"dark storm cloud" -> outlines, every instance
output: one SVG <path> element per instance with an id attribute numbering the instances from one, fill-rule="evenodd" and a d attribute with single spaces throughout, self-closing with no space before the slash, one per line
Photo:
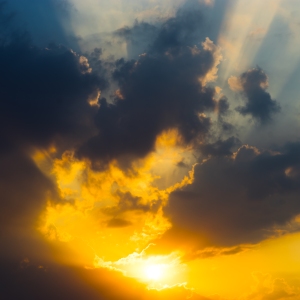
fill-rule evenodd
<path id="1" fill-rule="evenodd" d="M 214 109 L 216 105 L 214 98 L 214 89 L 203 87 L 200 82 L 212 68 L 215 62 L 214 49 L 201 49 L 171 44 L 169 48 L 170 52 L 162 53 L 158 47 L 156 53 L 142 55 L 137 61 L 126 61 L 122 59 L 116 62 L 116 68 L 113 75 L 119 86 L 118 95 L 113 103 L 108 103 L 106 99 L 101 99 L 96 118 L 96 124 L 99 130 L 99 134 L 93 138 L 79 150 L 79 157 L 89 157 L 96 165 L 99 161 L 102 165 L 114 159 L 125 157 L 129 159 L 144 156 L 154 149 L 154 144 L 157 136 L 165 130 L 173 128 L 178 129 L 184 143 L 188 144 L 202 137 L 208 131 L 210 124 L 210 118 L 200 114 Z M 212 43 L 207 39 L 205 44 Z"/>
<path id="2" fill-rule="evenodd" d="M 46 146 L 60 140 L 65 142 L 69 139 L 75 141 L 88 135 L 93 127 L 91 120 L 97 110 L 89 105 L 88 100 L 97 96 L 97 91 L 105 86 L 105 82 L 94 75 L 87 72 L 87 66 L 81 63 L 79 56 L 69 50 L 55 46 L 51 48 L 43 49 L 15 41 L 8 45 L 0 48 L 0 103 L 1 107 L 0 114 L 0 137 L 8 141 L 18 147 L 22 144 L 26 144 L 38 146 Z"/>
<path id="3" fill-rule="evenodd" d="M 280 106 L 276 101 L 272 99 L 270 94 L 266 90 L 268 86 L 268 80 L 267 76 L 263 70 L 259 68 L 254 68 L 242 74 L 239 79 L 241 84 L 244 96 L 245 96 L 246 104 L 237 108 L 236 110 L 243 115 L 250 115 L 257 120 L 263 124 L 271 120 L 273 114 L 280 111 Z"/>
<path id="4" fill-rule="evenodd" d="M 184 144 L 190 144 L 202 139 L 209 130 L 210 126 L 210 119 L 203 113 L 215 110 L 217 104 L 214 98 L 215 93 L 214 89 L 202 86 L 201 82 L 215 66 L 219 59 L 219 55 L 216 55 L 217 49 L 209 39 L 205 39 L 203 20 L 203 6 L 196 1 L 190 1 L 187 5 L 178 10 L 175 16 L 158 25 L 153 25 L 143 22 L 136 22 L 133 27 L 124 27 L 114 33 L 123 38 L 131 45 L 142 43 L 134 47 L 143 53 L 137 60 L 129 60 L 121 59 L 116 62 L 113 78 L 117 83 L 119 88 L 113 103 L 101 98 L 100 105 L 95 121 L 100 133 L 82 146 L 77 153 L 80 158 L 89 158 L 94 168 L 103 168 L 112 160 L 118 160 L 124 167 L 124 161 L 129 162 L 133 159 L 145 157 L 149 152 L 154 150 L 156 137 L 165 130 L 172 129 L 178 130 Z M 225 98 L 220 101 L 220 114 L 224 114 L 228 107 Z M 200 47 L 195 47 L 195 41 L 205 43 Z"/>
<path id="5" fill-rule="evenodd" d="M 140 56 L 130 55 L 139 59 L 131 60 L 120 59 L 116 61 L 113 77 L 119 88 L 113 103 L 103 98 L 100 101 L 100 106 L 95 120 L 99 133 L 82 146 L 77 153 L 78 157 L 91 159 L 93 168 L 101 169 L 113 160 L 117 160 L 122 167 L 128 167 L 133 159 L 145 157 L 148 153 L 154 149 L 157 136 L 167 129 L 178 129 L 183 144 L 192 144 L 202 140 L 209 130 L 211 125 L 210 118 L 204 114 L 218 108 L 220 117 L 225 115 L 229 107 L 228 100 L 224 97 L 217 103 L 214 98 L 216 91 L 212 88 L 202 86 L 205 79 L 221 60 L 219 50 L 206 36 L 207 25 L 204 14 L 208 8 L 196 1 L 188 1 L 174 16 L 159 24 L 149 24 L 145 22 L 137 22 L 131 27 L 124 27 L 115 32 L 115 35 L 125 39 L 128 45 L 139 52 Z M 231 129 L 230 124 L 225 123 L 221 117 L 225 129 Z M 194 46 L 202 42 L 201 47 Z"/>
<path id="6" fill-rule="evenodd" d="M 279 153 L 273 153 L 266 151 L 259 153 L 257 149 L 246 146 L 242 146 L 234 156 L 228 157 L 213 157 L 195 166 L 194 173 L 194 183 L 171 193 L 168 206 L 164 210 L 165 214 L 174 226 L 165 234 L 161 242 L 167 241 L 172 245 L 179 247 L 181 243 L 186 243 L 187 247 L 193 246 L 197 249 L 214 246 L 227 247 L 243 244 L 255 243 L 275 234 L 274 227 L 285 226 L 295 216 L 300 213 L 300 143 L 289 144 Z"/>

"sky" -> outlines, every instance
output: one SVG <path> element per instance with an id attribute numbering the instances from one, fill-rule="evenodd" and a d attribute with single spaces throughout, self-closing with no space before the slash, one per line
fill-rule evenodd
<path id="1" fill-rule="evenodd" d="M 0 1 L 0 285 L 0 298 L 6 300 L 27 299 L 184 300 L 300 300 L 300 294 L 300 72 L 300 8 L 298 0 L 86 0 Z"/>

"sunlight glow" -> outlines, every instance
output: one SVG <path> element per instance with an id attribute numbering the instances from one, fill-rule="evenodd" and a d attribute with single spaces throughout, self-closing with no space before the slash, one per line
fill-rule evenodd
<path id="1" fill-rule="evenodd" d="M 186 265 L 180 261 L 180 253 L 174 252 L 168 255 L 148 255 L 147 252 L 151 252 L 151 248 L 155 246 L 154 244 L 150 244 L 140 252 L 134 252 L 127 256 L 115 261 L 106 261 L 102 258 L 96 255 L 94 262 L 94 268 L 104 268 L 120 272 L 129 277 L 134 278 L 141 283 L 146 284 L 149 289 L 157 289 L 159 290 L 169 286 L 181 285 L 187 282 Z"/>
<path id="2" fill-rule="evenodd" d="M 145 270 L 145 274 L 148 279 L 150 280 L 154 280 L 156 281 L 162 279 L 162 278 L 164 275 L 164 265 L 160 264 L 156 264 L 154 265 L 150 265 L 146 266 Z"/>
<path id="3" fill-rule="evenodd" d="M 218 43 L 223 48 L 223 54 L 226 60 L 223 64 L 224 73 L 218 75 L 225 79 L 225 84 L 222 88 L 226 85 L 226 79 L 230 77 L 233 73 L 240 73 L 251 66 L 253 66 L 253 62 L 263 42 L 278 11 L 281 0 L 270 0 L 264 1 L 256 0 L 250 1 L 238 0 L 233 2 L 235 6 L 228 13 L 225 19 L 219 36 Z"/>

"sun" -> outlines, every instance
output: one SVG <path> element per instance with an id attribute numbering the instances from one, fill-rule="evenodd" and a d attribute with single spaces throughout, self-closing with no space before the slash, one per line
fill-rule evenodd
<path id="1" fill-rule="evenodd" d="M 145 274 L 148 280 L 152 280 L 157 281 L 163 278 L 164 274 L 164 266 L 161 264 L 153 264 L 151 265 L 147 265 L 145 268 Z"/>

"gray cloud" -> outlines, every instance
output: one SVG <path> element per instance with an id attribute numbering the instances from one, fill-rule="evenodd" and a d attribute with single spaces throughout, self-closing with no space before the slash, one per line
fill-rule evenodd
<path id="1" fill-rule="evenodd" d="M 285 226 L 295 216 L 300 213 L 300 204 L 299 200 L 300 192 L 300 143 L 293 143 L 285 146 L 280 153 L 273 153 L 266 151 L 259 153 L 256 149 L 243 145 L 233 157 L 213 157 L 206 161 L 195 166 L 194 173 L 194 182 L 184 188 L 174 191 L 170 196 L 168 205 L 164 211 L 173 226 L 165 235 L 159 243 L 166 243 L 180 247 L 184 239 L 186 247 L 192 246 L 199 250 L 208 247 L 230 247 L 235 245 L 256 243 L 277 233 L 275 227 Z"/>
<path id="2" fill-rule="evenodd" d="M 241 86 L 242 91 L 245 97 L 246 103 L 244 106 L 239 106 L 236 110 L 243 115 L 250 115 L 261 123 L 263 124 L 271 120 L 273 114 L 280 111 L 280 106 L 276 101 L 272 99 L 270 94 L 266 90 L 268 86 L 268 80 L 267 76 L 263 70 L 258 67 L 245 72 L 239 78 Z"/>
<path id="3" fill-rule="evenodd" d="M 80 57 L 68 50 L 61 47 L 56 47 L 41 49 L 19 41 L 15 41 L 10 44 L 0 48 L 0 62 L 1 68 L 0 77 L 1 81 L 0 86 L 1 108 L 0 117 L 0 137 L 19 147 L 24 144 L 44 147 L 52 143 L 56 144 L 72 142 L 73 144 L 93 134 L 93 125 L 91 121 L 96 112 L 96 108 L 89 105 L 88 100 L 97 97 L 97 91 L 105 86 L 105 81 L 93 74 L 86 72 L 86 66 L 80 62 Z"/>
<path id="4" fill-rule="evenodd" d="M 143 157 L 154 149 L 154 143 L 156 138 L 162 131 L 174 128 L 178 129 L 184 143 L 188 144 L 202 138 L 209 131 L 210 119 L 204 115 L 198 116 L 202 113 L 213 110 L 216 106 L 214 98 L 215 90 L 211 88 L 202 86 L 199 79 L 204 78 L 213 67 L 215 62 L 214 49 L 201 49 L 188 47 L 179 43 L 164 45 L 169 48 L 169 52 L 162 52 L 161 47 L 155 42 L 152 47 L 156 50 L 142 56 L 136 61 L 126 61 L 122 59 L 117 61 L 113 76 L 119 86 L 118 97 L 115 98 L 114 103 L 108 103 L 106 99 L 101 99 L 99 108 L 95 121 L 100 133 L 88 141 L 85 145 L 80 148 L 78 153 L 79 157 L 88 157 L 96 164 L 104 165 L 114 159 L 119 159 L 123 156 L 128 160 L 138 157 Z"/>
<path id="5" fill-rule="evenodd" d="M 196 1 L 189 1 L 178 10 L 175 16 L 170 18 L 159 24 L 149 24 L 145 22 L 137 22 L 131 27 L 126 27 L 116 30 L 115 35 L 125 39 L 133 51 L 138 51 L 130 57 L 137 57 L 137 53 L 142 54 L 136 59 L 130 60 L 120 59 L 115 62 L 113 77 L 119 88 L 112 102 L 102 98 L 95 120 L 99 133 L 79 148 L 77 154 L 79 158 L 89 158 L 92 162 L 92 166 L 96 169 L 101 169 L 113 160 L 117 160 L 122 167 L 128 167 L 133 159 L 144 157 L 154 149 L 156 137 L 165 130 L 178 129 L 183 144 L 195 144 L 202 140 L 209 131 L 211 123 L 210 118 L 204 113 L 211 112 L 218 107 L 220 116 L 225 114 L 229 107 L 228 100 L 224 97 L 217 103 L 214 98 L 215 94 L 214 88 L 206 87 L 201 83 L 214 70 L 220 58 L 218 50 L 206 36 L 207 25 L 204 14 L 207 8 Z M 221 120 L 225 130 L 231 129 L 231 125 Z M 204 42 L 201 47 L 195 47 L 195 40 L 197 44 Z"/>

